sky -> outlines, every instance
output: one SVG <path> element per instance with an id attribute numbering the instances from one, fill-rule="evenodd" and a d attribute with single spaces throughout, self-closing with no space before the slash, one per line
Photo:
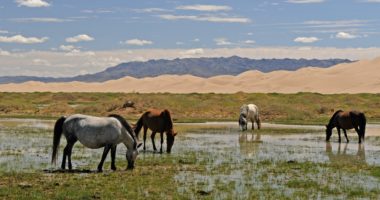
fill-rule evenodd
<path id="1" fill-rule="evenodd" d="M 184 1 L 170 0 L 19 0 L 1 0 L 0 5 L 0 76 L 29 75 L 62 77 L 97 72 L 123 62 L 134 61 L 145 61 L 151 59 L 169 59 L 191 57 L 215 57 L 235 55 L 252 58 L 329 58 L 370 59 L 380 56 L 380 0 L 218 0 L 188 0 Z"/>

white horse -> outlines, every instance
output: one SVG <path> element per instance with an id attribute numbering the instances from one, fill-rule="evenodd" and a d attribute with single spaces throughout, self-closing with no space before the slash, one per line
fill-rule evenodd
<path id="1" fill-rule="evenodd" d="M 239 125 L 241 130 L 243 131 L 247 130 L 248 122 L 248 120 L 252 122 L 252 130 L 254 130 L 254 123 L 255 121 L 257 125 L 259 130 L 261 127 L 261 123 L 259 114 L 259 110 L 257 106 L 253 104 L 247 104 L 249 105 L 243 104 L 245 105 L 241 106 L 240 110 Z"/>
<path id="2" fill-rule="evenodd" d="M 128 162 L 128 169 L 133 169 L 135 160 L 138 154 L 137 148 L 141 146 L 141 142 L 138 146 L 134 131 L 125 119 L 118 115 L 111 115 L 108 117 L 97 117 L 78 114 L 67 117 L 61 117 L 55 122 L 53 144 L 52 162 L 56 163 L 57 153 L 62 133 L 65 135 L 67 142 L 63 152 L 63 158 L 61 168 L 65 170 L 66 158 L 68 156 L 68 166 L 70 171 L 72 168 L 71 159 L 72 149 L 74 145 L 78 140 L 86 147 L 94 149 L 104 147 L 104 151 L 100 162 L 98 166 L 98 171 L 102 171 L 103 163 L 110 149 L 111 151 L 111 169 L 116 171 L 115 160 L 115 156 L 117 144 L 122 143 L 127 147 L 126 157 Z"/>

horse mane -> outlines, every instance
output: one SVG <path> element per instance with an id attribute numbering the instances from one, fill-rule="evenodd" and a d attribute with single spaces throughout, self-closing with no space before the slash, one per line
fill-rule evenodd
<path id="1" fill-rule="evenodd" d="M 343 110 L 337 110 L 330 119 L 329 122 L 328 126 L 329 125 L 332 124 L 332 123 L 334 119 L 338 113 L 343 112 Z"/>
<path id="2" fill-rule="evenodd" d="M 166 109 L 162 112 L 165 122 L 165 128 L 168 130 L 173 129 L 173 124 L 170 112 L 170 111 Z"/>
<path id="3" fill-rule="evenodd" d="M 124 127 L 129 133 L 132 137 L 134 141 L 134 145 L 136 148 L 137 144 L 137 141 L 135 133 L 132 128 L 129 124 L 125 119 L 125 118 L 120 115 L 116 114 L 112 114 L 108 115 L 108 117 L 112 117 L 117 119 Z"/>

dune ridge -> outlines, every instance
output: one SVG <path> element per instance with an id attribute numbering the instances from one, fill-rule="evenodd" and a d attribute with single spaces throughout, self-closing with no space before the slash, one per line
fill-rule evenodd
<path id="1" fill-rule="evenodd" d="M 0 91 L 5 92 L 111 92 L 136 92 L 145 93 L 158 92 L 181 93 L 207 93 L 212 92 L 216 93 L 255 92 L 267 93 L 271 92 L 286 93 L 306 92 L 331 93 L 380 93 L 380 57 L 372 60 L 364 60 L 346 64 L 339 64 L 329 68 L 306 67 L 295 71 L 276 71 L 265 73 L 258 71 L 247 71 L 236 76 L 227 75 L 223 75 L 206 78 L 197 77 L 192 75 L 163 75 L 155 77 L 138 78 L 126 77 L 120 79 L 99 83 L 70 82 L 62 83 L 45 83 L 32 81 L 18 84 L 0 84 Z"/>

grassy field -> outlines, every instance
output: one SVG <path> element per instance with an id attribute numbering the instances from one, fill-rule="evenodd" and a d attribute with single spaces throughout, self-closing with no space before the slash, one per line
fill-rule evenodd
<path id="1" fill-rule="evenodd" d="M 356 109 L 364 112 L 371 123 L 380 121 L 380 94 L 343 94 L 325 95 L 313 93 L 282 94 L 274 93 L 267 94 L 257 93 L 249 94 L 245 93 L 227 94 L 175 94 L 159 93 L 155 94 L 123 93 L 0 93 L 0 117 L 35 118 L 55 118 L 62 115 L 67 115 L 75 113 L 79 113 L 103 116 L 112 113 L 120 113 L 128 119 L 136 120 L 145 110 L 152 108 L 157 108 L 161 109 L 166 108 L 171 110 L 175 122 L 231 121 L 237 120 L 240 106 L 245 103 L 254 103 L 260 107 L 263 122 L 270 122 L 304 124 L 324 124 L 336 109 L 341 109 L 345 110 Z M 135 108 L 123 108 L 123 104 L 127 101 L 133 101 L 135 104 Z"/>
<path id="2" fill-rule="evenodd" d="M 121 144 L 117 156 L 117 171 L 110 171 L 110 157 L 106 160 L 103 174 L 88 170 L 95 170 L 102 152 L 100 149 L 92 151 L 80 145 L 75 145 L 73 161 L 76 169 L 73 173 L 51 170 L 49 163 L 52 132 L 51 121 L 46 122 L 50 128 L 41 125 L 45 123 L 41 120 L 37 125 L 31 121 L 18 120 L 16 127 L 14 122 L 0 124 L 8 129 L 0 133 L 0 137 L 7 145 L 16 137 L 19 143 L 16 147 L 5 145 L 0 146 L 0 170 L 0 199 L 195 199 L 378 199 L 380 195 L 380 168 L 377 159 L 380 151 L 377 147 L 379 136 L 368 136 L 364 148 L 359 150 L 355 140 L 348 144 L 338 144 L 337 142 L 325 143 L 323 130 L 303 128 L 266 128 L 259 131 L 246 133 L 248 138 L 235 128 L 224 125 L 215 126 L 193 125 L 176 125 L 181 133 L 176 140 L 173 154 L 159 154 L 149 151 L 140 153 L 134 170 L 125 170 L 127 164 Z M 37 160 L 42 155 L 41 159 L 29 167 L 29 161 L 25 161 L 26 156 Z M 5 154 L 14 148 L 25 153 L 15 154 Z M 4 159 L 20 165 L 11 168 L 5 163 Z M 380 129 L 369 128 L 370 132 L 380 131 Z M 148 142 L 148 151 L 153 148 Z M 62 146 L 58 155 L 62 156 Z M 349 135 L 356 140 L 355 134 Z"/>

